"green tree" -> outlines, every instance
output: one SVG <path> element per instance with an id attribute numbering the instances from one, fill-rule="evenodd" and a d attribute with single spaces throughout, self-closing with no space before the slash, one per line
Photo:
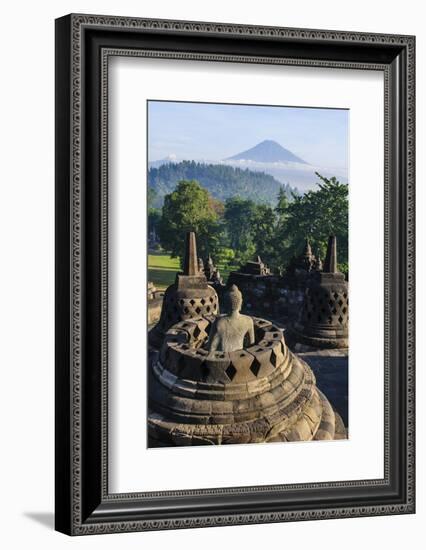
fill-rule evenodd
<path id="1" fill-rule="evenodd" d="M 276 208 L 275 206 L 275 211 L 280 221 L 284 221 L 288 216 L 288 209 L 290 202 L 289 195 L 288 197 L 288 192 L 285 191 L 283 187 L 280 187 L 278 194 Z"/>
<path id="2" fill-rule="evenodd" d="M 286 211 L 287 218 L 277 233 L 276 244 L 279 253 L 287 258 L 287 264 L 291 257 L 300 254 L 306 238 L 309 238 L 314 253 L 324 259 L 329 235 L 336 235 L 338 243 L 338 263 L 345 264 L 348 260 L 348 185 L 340 183 L 335 177 L 329 179 L 316 173 L 320 181 L 318 190 L 312 190 L 301 196 L 294 196 Z"/>
<path id="3" fill-rule="evenodd" d="M 225 209 L 224 218 L 226 225 L 226 230 L 229 246 L 235 251 L 235 259 L 237 263 L 243 263 L 257 255 L 261 255 L 268 262 L 272 260 L 274 248 L 274 237 L 276 221 L 276 216 L 273 208 L 266 204 L 256 204 L 252 200 L 236 197 L 227 200 L 225 204 Z"/>
<path id="4" fill-rule="evenodd" d="M 158 194 L 157 192 L 152 186 L 148 186 L 147 195 L 148 210 L 155 208 L 155 204 L 157 200 Z"/>
<path id="5" fill-rule="evenodd" d="M 234 249 L 235 255 L 235 259 L 237 263 L 243 263 L 252 257 L 256 253 L 256 248 L 254 240 L 253 221 L 256 211 L 256 204 L 251 200 L 245 200 L 238 197 L 227 199 L 225 206 L 224 218 L 226 226 L 226 231 L 230 248 Z"/>
<path id="6" fill-rule="evenodd" d="M 208 253 L 215 255 L 221 243 L 221 224 L 216 210 L 218 201 L 212 201 L 208 192 L 196 180 L 181 180 L 173 192 L 165 196 L 161 220 L 159 227 L 159 233 L 162 246 L 171 253 L 172 257 L 184 257 L 185 236 L 187 231 L 195 231 L 197 238 L 197 247 L 199 255 L 204 258 Z"/>

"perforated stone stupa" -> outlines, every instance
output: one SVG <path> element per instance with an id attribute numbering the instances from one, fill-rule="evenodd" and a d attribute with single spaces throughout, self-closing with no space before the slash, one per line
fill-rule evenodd
<path id="1" fill-rule="evenodd" d="M 208 283 L 215 287 L 223 285 L 223 280 L 220 273 L 219 269 L 215 265 L 210 255 L 209 255 L 207 259 L 204 263 L 204 272 L 206 276 Z"/>
<path id="2" fill-rule="evenodd" d="M 202 316 L 216 315 L 218 313 L 219 301 L 216 291 L 207 284 L 207 280 L 204 274 L 199 272 L 199 264 L 197 254 L 195 233 L 187 232 L 183 272 L 176 275 L 175 283 L 167 288 L 165 293 L 159 323 L 149 332 L 149 342 L 152 347 L 159 348 L 168 329 L 179 322 Z"/>
<path id="3" fill-rule="evenodd" d="M 282 330 L 267 320 L 238 314 L 241 307 L 241 295 L 238 288 L 231 288 L 231 313 L 217 317 L 201 316 L 176 323 L 167 332 L 160 351 L 151 362 L 149 372 L 149 395 L 148 438 L 149 446 L 216 445 L 220 444 L 339 439 L 347 437 L 343 423 L 326 398 L 317 388 L 314 374 L 305 362 L 290 351 L 286 344 Z"/>
<path id="4" fill-rule="evenodd" d="M 348 348 L 348 340 L 349 302 L 348 285 L 343 274 L 337 271 L 337 251 L 336 236 L 331 236 L 328 243 L 327 254 L 322 272 L 314 272 L 310 277 L 305 294 L 303 306 L 300 317 L 294 324 L 291 330 L 291 338 L 302 344 L 315 348 Z"/>
<path id="5" fill-rule="evenodd" d="M 317 260 L 313 253 L 312 254 L 312 249 L 310 244 L 309 239 L 306 239 L 304 248 L 301 254 L 296 258 L 293 261 L 289 267 L 289 271 L 295 275 L 306 274 L 311 272 L 316 269 L 317 264 Z"/>

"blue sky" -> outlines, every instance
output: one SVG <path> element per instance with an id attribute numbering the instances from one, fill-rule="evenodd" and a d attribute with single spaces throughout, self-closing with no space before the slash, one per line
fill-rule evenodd
<path id="1" fill-rule="evenodd" d="M 338 169 L 339 172 L 347 174 L 348 168 L 348 139 L 349 111 L 340 109 L 284 107 L 154 101 L 148 101 L 148 114 L 149 160 L 153 161 L 173 156 L 179 159 L 202 160 L 222 160 L 249 148 L 266 139 L 274 140 L 314 166 Z"/>

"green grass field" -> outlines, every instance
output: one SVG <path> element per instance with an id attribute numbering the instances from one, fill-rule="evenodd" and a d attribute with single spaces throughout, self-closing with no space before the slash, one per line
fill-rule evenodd
<path id="1" fill-rule="evenodd" d="M 152 253 L 148 255 L 148 280 L 153 282 L 157 289 L 162 290 L 174 283 L 176 274 L 180 269 L 179 258 L 172 258 L 168 255 L 163 253 Z"/>
<path id="2" fill-rule="evenodd" d="M 178 258 L 172 258 L 166 253 L 162 252 L 160 253 L 150 253 L 148 256 L 148 280 L 153 282 L 156 288 L 160 290 L 163 290 L 174 283 L 176 273 L 180 271 L 180 264 Z M 226 269 L 219 264 L 219 269 L 225 283 L 231 270 L 235 270 L 238 266 L 231 266 Z"/>

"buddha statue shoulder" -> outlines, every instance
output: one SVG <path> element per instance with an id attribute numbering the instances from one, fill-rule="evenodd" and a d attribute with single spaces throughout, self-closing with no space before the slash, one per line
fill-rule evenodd
<path id="1" fill-rule="evenodd" d="M 231 352 L 239 350 L 244 348 L 246 340 L 250 346 L 255 342 L 254 331 L 254 324 L 251 317 L 240 313 L 242 306 L 242 294 L 236 285 L 232 285 L 227 294 L 230 312 L 229 314 L 219 316 L 213 325 L 209 343 L 209 351 L 212 352 L 216 351 Z"/>

